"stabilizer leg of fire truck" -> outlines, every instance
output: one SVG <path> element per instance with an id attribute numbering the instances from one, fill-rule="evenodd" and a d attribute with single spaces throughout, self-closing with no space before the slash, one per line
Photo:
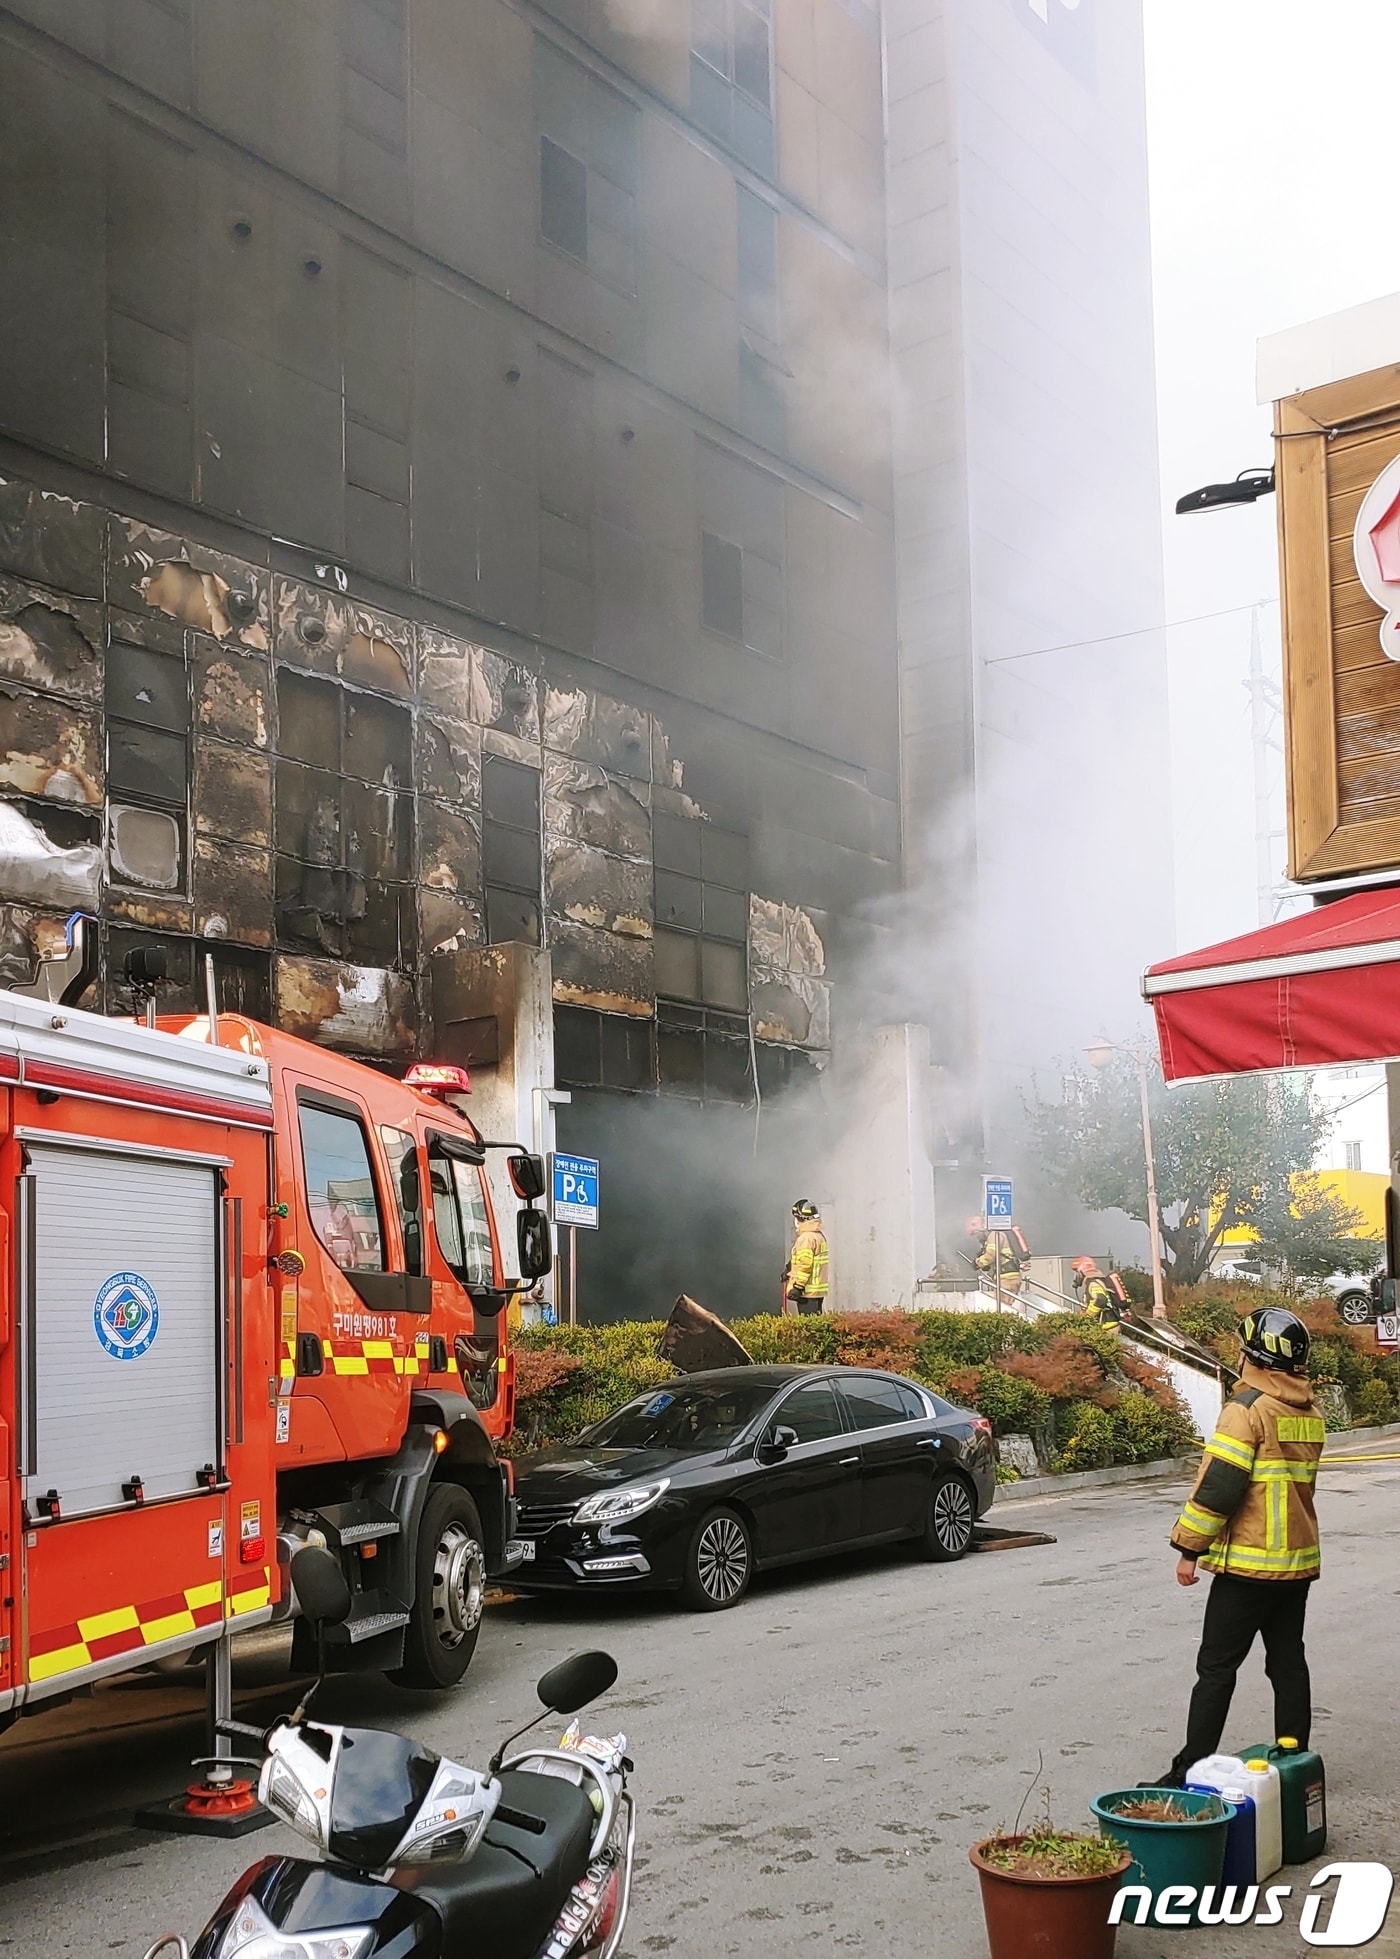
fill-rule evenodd
<path id="1" fill-rule="evenodd" d="M 186 1834 L 236 1838 L 270 1825 L 277 1820 L 256 1798 L 256 1764 L 236 1759 L 234 1745 L 220 1725 L 232 1718 L 232 1639 L 228 1633 L 205 1648 L 206 1688 L 206 1753 L 192 1764 L 204 1774 L 174 1798 L 137 1810 L 134 1820 L 141 1827 Z"/>

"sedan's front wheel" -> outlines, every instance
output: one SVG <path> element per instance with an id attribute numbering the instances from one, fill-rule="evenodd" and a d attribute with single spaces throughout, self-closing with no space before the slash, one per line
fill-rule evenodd
<path id="1" fill-rule="evenodd" d="M 718 1611 L 737 1605 L 748 1590 L 753 1568 L 751 1534 L 743 1519 L 731 1509 L 716 1510 L 702 1520 L 690 1542 L 682 1588 L 682 1599 L 694 1611 Z"/>
<path id="2" fill-rule="evenodd" d="M 919 1547 L 926 1558 L 939 1562 L 956 1561 L 965 1554 L 971 1541 L 975 1522 L 975 1513 L 972 1495 L 965 1481 L 953 1471 L 943 1471 L 933 1480 L 925 1529 Z"/>

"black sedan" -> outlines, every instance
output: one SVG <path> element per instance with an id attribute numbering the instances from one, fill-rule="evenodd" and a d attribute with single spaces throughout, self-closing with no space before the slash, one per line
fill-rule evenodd
<path id="1" fill-rule="evenodd" d="M 909 1539 L 934 1562 L 961 1558 L 996 1489 L 991 1424 L 903 1377 L 842 1367 L 750 1366 L 695 1373 L 648 1390 L 568 1445 L 517 1462 L 518 1523 L 510 1585 L 521 1590 L 637 1587 L 677 1590 L 697 1610 L 722 1610 L 742 1600 L 754 1571 L 862 1547 Z"/>

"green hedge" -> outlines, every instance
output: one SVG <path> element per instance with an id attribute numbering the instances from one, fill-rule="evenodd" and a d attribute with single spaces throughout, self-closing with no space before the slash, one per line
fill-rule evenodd
<path id="1" fill-rule="evenodd" d="M 989 1418 L 996 1433 L 1027 1432 L 1058 1471 L 1141 1461 L 1182 1453 L 1193 1444 L 1192 1424 L 1163 1374 L 1120 1346 L 1112 1330 L 1052 1319 L 1029 1325 L 1010 1315 L 882 1312 L 781 1318 L 773 1314 L 732 1322 L 732 1330 L 757 1363 L 857 1364 L 905 1374 Z M 661 1322 L 623 1322 L 614 1325 L 525 1329 L 517 1334 L 517 1428 L 509 1448 L 517 1453 L 569 1439 L 637 1393 L 674 1372 L 656 1358 Z"/>
<path id="2" fill-rule="evenodd" d="M 1309 1374 L 1317 1384 L 1337 1383 L 1344 1389 L 1356 1426 L 1380 1425 L 1400 1420 L 1400 1357 L 1377 1346 L 1372 1328 L 1352 1329 L 1341 1323 L 1331 1297 L 1312 1297 L 1259 1285 L 1207 1282 L 1169 1297 L 1168 1313 L 1184 1331 L 1219 1353 L 1232 1366 L 1239 1365 L 1238 1323 L 1248 1312 L 1279 1305 L 1301 1314 L 1313 1337 Z"/>

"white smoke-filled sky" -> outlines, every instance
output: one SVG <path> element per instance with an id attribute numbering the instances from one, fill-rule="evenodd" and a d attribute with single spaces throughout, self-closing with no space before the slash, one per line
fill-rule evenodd
<path id="1" fill-rule="evenodd" d="M 1171 506 L 1182 492 L 1271 461 L 1270 411 L 1254 405 L 1255 346 L 1260 336 L 1400 289 L 1400 213 L 1396 161 L 1396 87 L 1400 72 L 1400 7 L 1395 0 L 1145 0 L 1149 134 L 1168 621 L 1224 614 L 1175 627 L 1167 638 L 1171 704 L 1178 944 L 1183 950 L 1251 929 L 1258 923 L 1253 756 L 1248 681 L 1252 606 L 1262 598 L 1266 670 L 1278 676 L 1276 513 L 1273 497 L 1249 509 L 1176 519 Z M 1274 825 L 1282 825 L 1281 769 L 1272 757 Z M 1281 836 L 1273 848 L 1279 875 L 1285 858 Z"/>

